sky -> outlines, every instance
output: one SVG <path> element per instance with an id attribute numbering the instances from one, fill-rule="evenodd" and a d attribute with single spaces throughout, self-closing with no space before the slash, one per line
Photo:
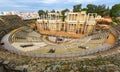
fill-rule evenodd
<path id="1" fill-rule="evenodd" d="M 74 5 L 78 4 L 82 4 L 82 8 L 86 7 L 87 4 L 91 4 L 100 5 L 104 4 L 108 7 L 109 5 L 110 9 L 114 4 L 116 4 L 120 3 L 120 0 L 0 0 L 0 11 L 20 11 L 24 12 L 31 11 L 31 12 L 33 11 L 37 11 L 42 9 L 43 10 L 49 10 L 49 11 L 53 9 L 58 10 L 66 9 L 67 8 L 71 10 L 73 6 Z"/>

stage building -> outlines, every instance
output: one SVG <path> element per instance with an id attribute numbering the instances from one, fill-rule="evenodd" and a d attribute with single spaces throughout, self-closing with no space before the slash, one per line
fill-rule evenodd
<path id="1" fill-rule="evenodd" d="M 95 18 L 96 20 L 97 14 L 95 13 L 88 13 L 87 15 L 85 11 L 81 11 L 83 12 L 70 12 L 66 13 L 66 17 L 64 21 L 62 21 L 62 16 L 58 13 L 48 13 L 48 15 L 42 15 L 41 14 L 40 19 L 37 20 L 37 29 L 40 33 L 47 34 L 47 31 L 49 36 L 50 34 L 50 32 L 53 36 L 52 32 L 54 32 L 54 34 L 57 33 L 64 34 L 63 36 L 70 34 L 75 34 L 73 35 L 80 34 L 87 34 L 85 35 L 90 34 L 95 30 L 96 23 Z"/>

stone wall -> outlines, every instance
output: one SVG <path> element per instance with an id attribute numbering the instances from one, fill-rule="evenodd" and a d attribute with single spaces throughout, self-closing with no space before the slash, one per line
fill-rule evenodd
<path id="1" fill-rule="evenodd" d="M 4 16 L 0 16 L 0 41 L 2 37 L 6 34 L 15 29 L 24 25 L 26 25 L 26 24 L 19 16 L 15 15 L 8 15 Z"/>

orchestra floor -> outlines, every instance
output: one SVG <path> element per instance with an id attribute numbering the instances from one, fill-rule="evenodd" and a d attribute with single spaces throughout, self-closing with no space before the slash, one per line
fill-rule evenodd
<path id="1" fill-rule="evenodd" d="M 44 35 L 45 33 L 45 35 L 56 36 L 57 38 L 57 36 L 61 37 L 74 38 L 81 38 L 85 36 L 85 34 L 78 34 L 73 32 L 69 32 L 57 31 L 49 31 L 43 30 L 39 30 L 39 33 Z"/>

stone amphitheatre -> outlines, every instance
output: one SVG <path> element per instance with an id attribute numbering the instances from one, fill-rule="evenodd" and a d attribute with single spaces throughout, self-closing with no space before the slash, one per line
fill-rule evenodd
<path id="1" fill-rule="evenodd" d="M 65 60 L 77 60 L 87 58 L 95 58 L 100 55 L 104 57 L 106 56 L 110 56 L 114 54 L 119 54 L 120 50 L 119 46 L 120 44 L 120 26 L 118 25 L 114 26 L 110 26 L 109 29 L 102 31 L 97 31 L 95 30 L 96 26 L 96 23 L 95 18 L 97 18 L 96 14 L 93 14 L 91 13 L 87 15 L 83 12 L 79 13 L 68 13 L 68 15 L 65 21 L 66 22 L 62 22 L 59 17 L 58 14 L 54 13 L 51 13 L 47 16 L 43 16 L 39 19 L 34 21 L 33 25 L 27 24 L 27 21 L 25 21 L 21 20 L 18 16 L 14 15 L 10 16 L 0 16 L 0 25 L 1 49 L 1 56 L 2 56 L 2 51 L 5 52 L 5 53 L 3 53 L 4 56 L 8 55 L 7 57 L 3 57 L 5 59 L 12 60 L 16 62 L 17 62 L 17 55 L 19 59 L 20 57 L 20 61 L 24 60 L 28 58 L 29 60 L 34 59 L 38 62 L 40 61 L 44 61 Z M 22 65 L 19 61 L 18 64 Z M 29 70 L 33 68 L 31 68 L 28 67 Z M 11 58 L 8 57 L 10 56 Z"/>

